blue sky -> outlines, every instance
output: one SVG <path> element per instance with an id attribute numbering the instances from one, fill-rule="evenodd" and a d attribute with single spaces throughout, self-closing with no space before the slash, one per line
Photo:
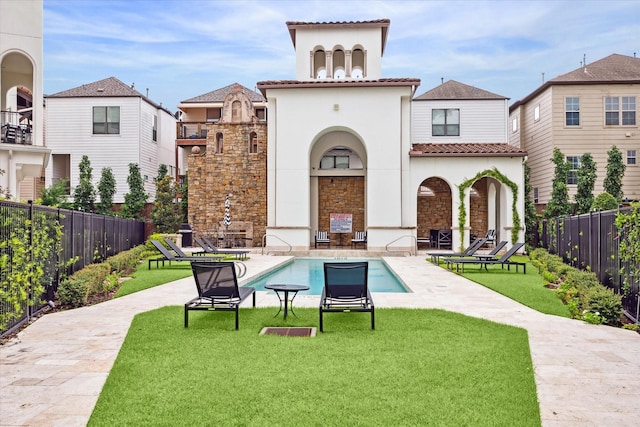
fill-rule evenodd
<path id="1" fill-rule="evenodd" d="M 150 99 L 175 112 L 179 102 L 236 82 L 252 89 L 262 80 L 294 79 L 295 67 L 294 51 L 285 21 L 327 22 L 332 21 L 354 21 L 387 18 L 391 21 L 382 69 L 383 77 L 409 77 L 422 79 L 416 95 L 426 92 L 444 81 L 455 80 L 511 98 L 512 103 L 533 91 L 542 83 L 542 72 L 547 80 L 578 68 L 585 54 L 587 64 L 614 53 L 640 56 L 640 1 L 305 1 L 131 0 L 44 0 L 44 93 L 51 94 L 113 76 L 145 93 L 148 87 Z"/>

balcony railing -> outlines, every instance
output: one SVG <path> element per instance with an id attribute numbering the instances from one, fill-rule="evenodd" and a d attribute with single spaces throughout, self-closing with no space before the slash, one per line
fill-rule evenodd
<path id="1" fill-rule="evenodd" d="M 0 111 L 0 142 L 5 143 L 25 144 L 30 145 L 33 143 L 32 136 L 32 128 L 31 121 L 25 118 L 25 117 L 21 112 L 9 111 Z"/>
<path id="2" fill-rule="evenodd" d="M 206 140 L 207 136 L 207 123 L 203 122 L 177 122 L 177 131 L 176 133 L 179 140 L 185 139 L 190 140 L 197 140 L 202 139 Z"/>

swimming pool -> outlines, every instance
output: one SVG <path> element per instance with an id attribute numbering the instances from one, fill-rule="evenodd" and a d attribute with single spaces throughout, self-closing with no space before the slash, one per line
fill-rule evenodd
<path id="1" fill-rule="evenodd" d="M 329 258 L 295 258 L 292 262 L 264 276 L 254 280 L 245 285 L 253 287 L 258 291 L 262 291 L 266 290 L 264 286 L 270 284 L 292 284 L 307 285 L 311 288 L 307 291 L 300 292 L 301 294 L 316 295 L 320 295 L 324 284 L 324 277 L 323 266 L 324 262 L 369 261 L 368 276 L 368 285 L 371 292 L 393 292 L 404 293 L 411 292 L 389 269 L 381 259 L 345 259 L 345 260 Z"/>

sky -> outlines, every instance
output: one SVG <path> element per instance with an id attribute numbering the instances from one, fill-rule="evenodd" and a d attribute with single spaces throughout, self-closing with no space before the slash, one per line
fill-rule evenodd
<path id="1" fill-rule="evenodd" d="M 454 80 L 510 98 L 510 104 L 523 98 L 548 80 L 580 67 L 584 58 L 588 64 L 614 53 L 640 56 L 640 2 L 636 0 L 616 1 L 325 1 L 286 0 L 281 1 L 187 0 L 44 0 L 44 93 L 48 95 L 114 76 L 139 91 L 174 113 L 181 101 L 236 83 L 255 89 L 258 81 L 295 79 L 294 48 L 286 26 L 287 21 L 323 22 L 391 19 L 382 67 L 382 78 L 419 78 L 421 83 L 416 92 L 417 96 L 439 85 L 443 81 Z"/>

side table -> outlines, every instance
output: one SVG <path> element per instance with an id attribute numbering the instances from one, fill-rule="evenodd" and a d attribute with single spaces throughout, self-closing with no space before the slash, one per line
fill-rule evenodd
<path id="1" fill-rule="evenodd" d="M 295 316 L 295 312 L 293 310 L 293 301 L 298 292 L 302 291 L 309 290 L 309 286 L 305 285 L 281 284 L 269 284 L 265 285 L 265 289 L 274 290 L 280 302 L 280 307 L 274 318 L 282 311 L 284 305 L 284 319 L 286 320 L 288 313 L 288 308 L 291 303 L 291 311 Z M 289 299 L 289 294 L 292 293 L 291 301 Z"/>

